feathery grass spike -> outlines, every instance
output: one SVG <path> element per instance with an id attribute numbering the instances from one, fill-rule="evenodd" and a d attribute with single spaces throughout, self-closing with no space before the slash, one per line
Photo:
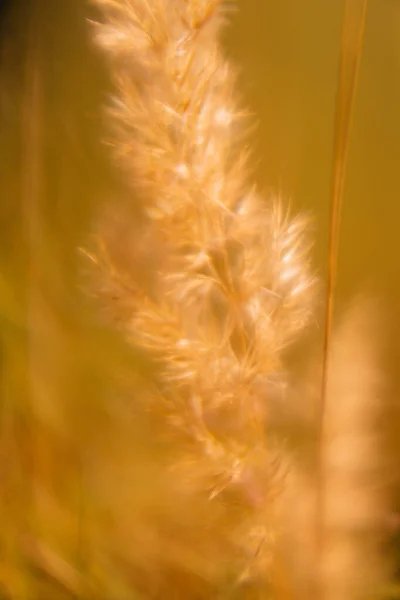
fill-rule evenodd
<path id="1" fill-rule="evenodd" d="M 213 525 L 207 524 L 214 548 L 221 544 L 227 553 L 220 565 L 236 564 L 237 580 L 268 579 L 274 531 L 272 520 L 274 494 L 279 493 L 276 456 L 267 434 L 269 402 L 283 370 L 281 351 L 297 338 L 309 320 L 313 304 L 314 280 L 310 272 L 306 220 L 291 217 L 277 198 L 264 198 L 248 180 L 250 168 L 247 146 L 242 146 L 244 112 L 236 105 L 234 69 L 223 55 L 218 36 L 230 5 L 216 0 L 93 0 L 104 13 L 103 23 L 95 25 L 95 37 L 108 56 L 116 92 L 110 111 L 115 128 L 113 144 L 117 161 L 124 169 L 138 208 L 140 226 L 131 229 L 116 205 L 110 208 L 113 216 L 100 231 L 97 249 L 90 253 L 99 269 L 99 293 L 104 294 L 104 303 L 130 342 L 142 348 L 156 363 L 159 382 L 146 391 L 147 409 L 159 417 L 160 431 L 173 443 L 171 474 L 189 497 L 219 506 L 222 513 Z M 163 556 L 165 570 L 173 570 L 174 556 Z M 231 518 L 229 530 L 220 525 Z M 117 234 L 110 224 L 113 219 Z"/>

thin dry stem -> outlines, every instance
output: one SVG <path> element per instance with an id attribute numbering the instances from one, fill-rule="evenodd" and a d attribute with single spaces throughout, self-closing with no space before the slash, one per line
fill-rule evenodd
<path id="1" fill-rule="evenodd" d="M 326 299 L 326 309 L 321 386 L 321 400 L 317 407 L 318 431 L 319 432 L 318 481 L 316 496 L 316 552 L 321 555 L 324 551 L 325 537 L 323 533 L 323 525 L 325 518 L 326 489 L 325 482 L 325 433 L 327 418 L 326 414 L 329 409 L 327 405 L 328 377 L 328 363 L 333 326 L 335 289 L 336 285 L 341 211 L 343 200 L 349 142 L 363 46 L 363 42 L 367 11 L 367 0 L 357 0 L 353 2 L 346 0 L 344 8 L 342 31 L 341 58 L 335 124 L 335 137 L 332 188 L 330 229 L 328 256 L 329 266 Z M 317 596 L 323 597 L 322 589 L 317 592 Z"/>

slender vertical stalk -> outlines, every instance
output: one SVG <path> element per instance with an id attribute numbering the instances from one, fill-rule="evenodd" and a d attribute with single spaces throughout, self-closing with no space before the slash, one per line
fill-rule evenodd
<path id="1" fill-rule="evenodd" d="M 342 28 L 341 53 L 339 79 L 336 106 L 332 185 L 331 194 L 330 231 L 328 256 L 329 264 L 326 298 L 326 310 L 323 349 L 323 358 L 320 401 L 317 410 L 318 434 L 319 434 L 317 474 L 318 482 L 317 488 L 316 525 L 316 555 L 322 557 L 324 540 L 325 486 L 324 476 L 325 472 L 324 455 L 326 401 L 329 371 L 329 358 L 333 325 L 334 309 L 334 296 L 336 286 L 340 225 L 350 137 L 362 52 L 367 10 L 367 0 L 345 0 Z M 319 593 L 322 597 L 322 588 Z"/>
<path id="2" fill-rule="evenodd" d="M 41 242 L 40 207 L 43 185 L 42 175 L 43 147 L 42 135 L 43 127 L 43 107 L 41 65 L 40 34 L 38 16 L 40 12 L 35 1 L 31 0 L 28 10 L 28 29 L 25 72 L 25 84 L 23 92 L 22 115 L 22 162 L 21 197 L 23 224 L 26 253 L 26 276 L 25 280 L 26 322 L 25 360 L 26 376 L 21 413 L 18 417 L 18 435 L 22 438 L 17 442 L 20 449 L 21 475 L 23 481 L 22 500 L 24 508 L 22 539 L 27 535 L 31 536 L 34 525 L 35 500 L 34 481 L 36 467 L 35 414 L 35 400 L 38 396 L 37 382 L 38 370 L 42 369 L 38 335 L 40 321 L 43 317 L 43 310 L 40 295 L 38 276 L 39 255 Z"/>

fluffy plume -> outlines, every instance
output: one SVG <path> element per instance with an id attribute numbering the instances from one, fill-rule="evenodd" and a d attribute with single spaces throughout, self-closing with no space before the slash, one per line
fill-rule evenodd
<path id="1" fill-rule="evenodd" d="M 220 562 L 235 564 L 236 580 L 269 577 L 271 548 L 275 533 L 271 520 L 273 498 L 277 491 L 276 454 L 267 434 L 269 401 L 282 377 L 282 351 L 301 333 L 311 315 L 314 281 L 310 274 L 305 219 L 291 219 L 278 198 L 264 200 L 248 180 L 248 148 L 242 144 L 244 114 L 234 100 L 235 71 L 222 55 L 218 37 L 228 6 L 218 0 L 93 0 L 104 13 L 104 23 L 96 25 L 95 37 L 109 57 L 116 93 L 110 113 L 116 127 L 113 142 L 117 159 L 125 170 L 140 217 L 140 225 L 124 222 L 125 238 L 121 226 L 101 228 L 97 248 L 89 255 L 100 269 L 98 290 L 105 296 L 103 301 L 133 346 L 141 348 L 156 364 L 159 379 L 144 392 L 146 405 L 159 423 L 158 435 L 174 440 L 170 468 L 186 498 L 204 498 L 210 506 L 215 503 L 234 516 L 229 534 L 222 527 L 225 552 Z M 216 524 L 206 523 L 215 545 L 221 533 L 222 516 Z M 155 266 L 149 276 L 149 263 Z"/>
<path id="2" fill-rule="evenodd" d="M 293 453 L 290 474 L 287 478 L 282 502 L 286 541 L 286 560 L 292 575 L 292 593 L 299 597 L 311 597 L 318 588 L 318 597 L 328 600 L 359 600 L 371 597 L 371 589 L 379 598 L 389 561 L 383 561 L 384 526 L 388 511 L 388 491 L 385 479 L 385 449 L 382 425 L 385 412 L 385 384 L 382 374 L 382 348 L 380 311 L 373 301 L 359 297 L 347 311 L 334 337 L 328 363 L 328 381 L 324 436 L 321 448 L 316 442 L 316 431 L 311 417 L 296 420 L 295 428 L 307 431 L 308 443 Z M 303 413 L 312 416 L 312 407 L 319 399 L 319 377 L 313 374 L 302 399 L 311 409 Z M 317 507 L 317 486 L 323 484 L 323 502 L 319 536 L 322 545 L 315 549 L 315 519 Z M 306 459 L 322 451 L 322 478 L 317 477 L 313 460 Z"/>
<path id="3" fill-rule="evenodd" d="M 328 384 L 328 401 L 327 405 L 324 458 L 326 471 L 325 482 L 325 539 L 322 560 L 322 579 L 325 591 L 324 596 L 326 600 L 336 599 L 351 600 L 369 597 L 371 590 L 378 590 L 379 577 L 381 568 L 379 551 L 386 510 L 385 483 L 383 479 L 383 448 L 382 425 L 385 407 L 384 398 L 385 389 L 382 374 L 382 346 L 379 313 L 374 303 L 360 300 L 351 307 L 332 347 Z"/>

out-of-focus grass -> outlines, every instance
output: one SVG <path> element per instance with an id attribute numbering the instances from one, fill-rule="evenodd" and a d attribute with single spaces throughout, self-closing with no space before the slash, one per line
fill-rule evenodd
<path id="1" fill-rule="evenodd" d="M 107 150 L 101 146 L 100 108 L 109 85 L 103 66 L 91 47 L 85 18 L 89 10 L 82 1 L 33 0 L 29 3 L 16 2 L 2 28 L 0 86 L 0 327 L 1 343 L 0 366 L 0 582 L 6 598 L 59 600 L 76 597 L 110 600 L 136 597 L 120 563 L 124 550 L 113 545 L 124 538 L 109 535 L 115 524 L 109 521 L 110 511 L 126 510 L 129 489 L 155 493 L 151 467 L 161 450 L 146 434 L 146 418 L 137 414 L 128 428 L 130 411 L 113 400 L 115 381 L 122 373 L 146 369 L 140 356 L 129 353 L 116 334 L 99 325 L 82 290 L 85 284 L 84 260 L 76 249 L 85 243 L 98 207 L 117 191 Z M 257 157 L 262 157 L 258 176 L 263 185 L 276 187 L 293 199 L 294 206 L 310 209 L 316 214 L 317 266 L 325 270 L 334 107 L 340 36 L 341 4 L 310 0 L 281 0 L 277 2 L 246 0 L 226 37 L 228 48 L 242 68 L 241 81 L 250 107 L 259 115 Z M 400 355 L 398 328 L 400 322 L 397 253 L 398 224 L 397 167 L 400 157 L 400 52 L 398 42 L 400 7 L 397 2 L 371 2 L 345 201 L 339 273 L 339 300 L 345 300 L 361 281 L 372 274 L 374 286 L 391 300 L 393 341 L 387 369 L 394 371 Z M 128 481 L 122 476 L 124 460 L 137 455 Z M 32 118 L 37 137 L 29 142 L 26 131 Z M 37 72 L 36 92 L 32 92 L 32 72 Z M 396 587 L 386 593 L 391 598 L 400 596 Z M 25 178 L 34 163 L 33 180 Z"/>
<path id="2" fill-rule="evenodd" d="M 102 72 L 90 49 L 84 3 L 16 3 L 2 25 L 1 54 L 1 129 L 0 144 L 1 167 L 0 318 L 1 325 L 0 436 L 1 489 L 0 508 L 0 583 L 6 597 L 21 598 L 126 597 L 125 583 L 107 552 L 106 506 L 102 505 L 95 485 L 102 485 L 104 457 L 112 463 L 118 453 L 146 456 L 144 429 L 138 417 L 126 436 L 122 423 L 128 418 L 116 409 L 114 380 L 121 370 L 136 370 L 137 361 L 113 334 L 95 320 L 81 290 L 86 284 L 82 258 L 77 251 L 89 235 L 95 206 L 103 202 L 111 177 L 100 143 L 98 112 Z M 116 473 L 108 484 L 117 494 L 122 491 Z M 131 472 L 138 482 L 144 473 Z"/>

